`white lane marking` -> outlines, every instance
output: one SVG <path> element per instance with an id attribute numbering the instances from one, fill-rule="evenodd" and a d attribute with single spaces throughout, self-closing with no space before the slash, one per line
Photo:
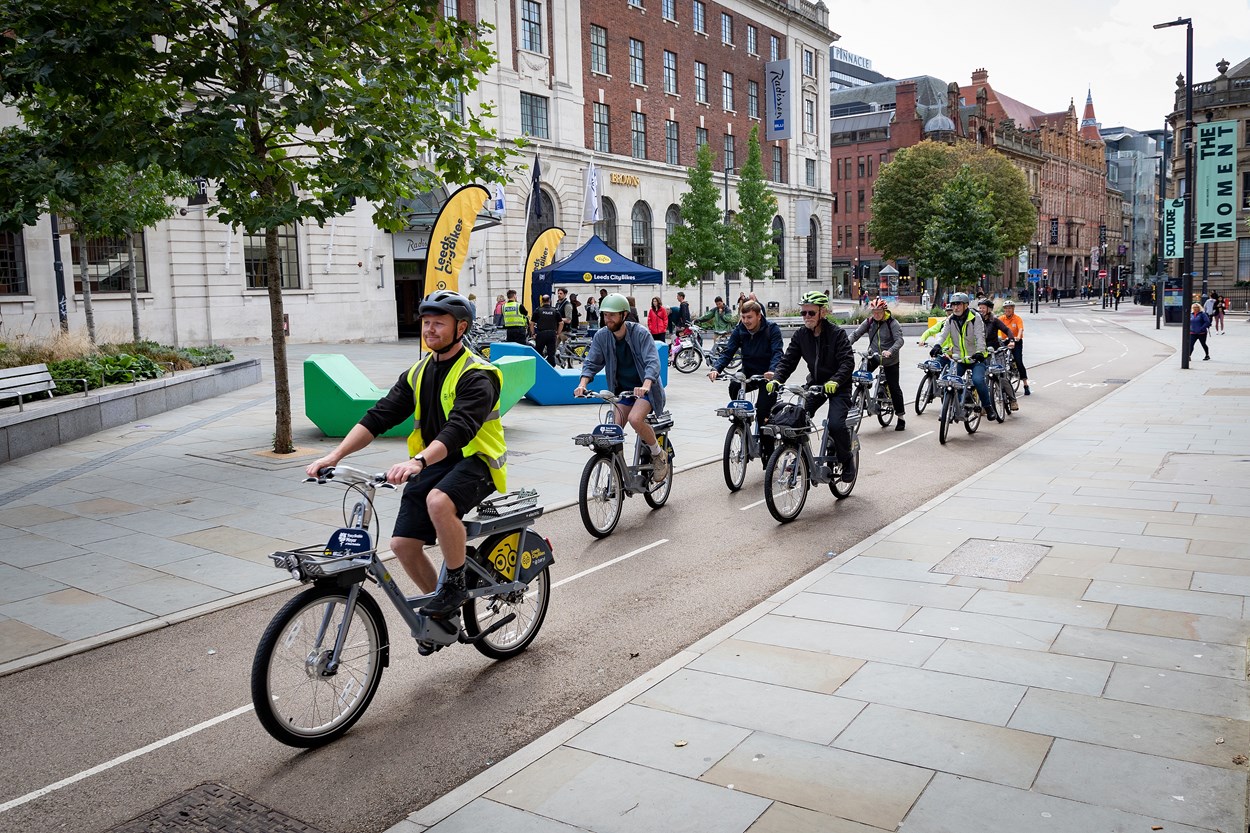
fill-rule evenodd
<path id="1" fill-rule="evenodd" d="M 247 704 L 135 750 L 19 797 L 0 804 L 0 814 L 7 811 L 152 752 L 228 720 L 253 710 L 253 704 Z M 666 543 L 670 539 L 662 539 L 551 584 L 553 589 Z"/>
<path id="2" fill-rule="evenodd" d="M 910 443 L 921 439 L 935 433 L 931 430 L 922 434 L 890 447 L 876 453 L 877 456 L 894 450 L 902 447 Z"/>
<path id="3" fill-rule="evenodd" d="M 0 814 L 36 799 L 149 753 L 252 710 L 253 704 L 248 704 L 208 720 L 136 750 L 124 754 L 106 762 L 19 797 L 0 804 Z"/>
<path id="4" fill-rule="evenodd" d="M 763 499 L 739 508 L 739 511 L 745 511 L 760 505 L 766 502 L 766 499 Z"/>
<path id="5" fill-rule="evenodd" d="M 1058 384 L 1064 381 L 1063 379 L 1058 379 L 1042 387 L 1045 388 L 1049 387 L 1055 384 Z"/>
<path id="6" fill-rule="evenodd" d="M 1070 375 L 1066 378 L 1074 378 L 1077 376 L 1084 374 L 1086 371 L 1082 370 Z"/>

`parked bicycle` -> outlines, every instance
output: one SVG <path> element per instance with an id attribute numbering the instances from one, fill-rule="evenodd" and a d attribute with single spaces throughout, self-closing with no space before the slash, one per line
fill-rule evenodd
<path id="1" fill-rule="evenodd" d="M 855 351 L 861 358 L 860 365 L 852 374 L 852 399 L 858 410 L 859 414 L 856 431 L 866 412 L 875 415 L 881 427 L 888 427 L 893 421 L 895 413 L 885 376 L 884 368 L 880 363 L 879 353 Z M 878 363 L 875 371 L 868 370 L 869 362 L 875 358 Z"/>
<path id="2" fill-rule="evenodd" d="M 573 438 L 577 445 L 589 447 L 592 453 L 583 470 L 579 488 L 579 509 L 584 526 L 591 535 L 601 539 L 611 534 L 619 521 L 625 497 L 641 493 L 649 506 L 655 509 L 665 504 L 671 492 L 674 453 L 668 434 L 673 424 L 671 413 L 648 414 L 646 420 L 655 432 L 657 442 L 669 460 L 669 474 L 658 483 L 652 481 L 653 470 L 650 451 L 637 436 L 631 464 L 626 460 L 624 427 L 614 422 L 615 406 L 627 397 L 604 390 L 595 392 L 587 391 L 586 396 L 600 399 L 608 405 L 607 413 L 590 433 L 579 434 Z"/>
<path id="3" fill-rule="evenodd" d="M 862 417 L 855 406 L 847 413 L 846 426 L 851 435 L 851 446 L 857 478 L 847 483 L 841 480 L 842 466 L 832 453 L 833 445 L 826 419 L 822 423 L 823 430 L 818 453 L 813 456 L 810 438 L 818 429 L 805 409 L 806 400 L 823 395 L 823 386 L 785 386 L 784 390 L 801 401 L 792 403 L 774 416 L 773 421 L 762 429 L 775 438 L 776 446 L 765 471 L 765 502 L 772 516 L 782 524 L 797 518 L 805 504 L 810 487 L 826 483 L 835 497 L 840 501 L 851 494 L 858 476 L 860 449 L 858 426 Z"/>
<path id="4" fill-rule="evenodd" d="M 424 655 L 457 643 L 471 644 L 485 656 L 501 661 L 523 652 L 535 638 L 548 610 L 550 589 L 549 567 L 554 561 L 550 542 L 529 527 L 543 512 L 534 490 L 513 491 L 481 501 L 476 517 L 463 520 L 468 540 L 483 539 L 466 551 L 466 601 L 461 612 L 437 620 L 417 612 L 435 595 L 404 596 L 374 547 L 376 489 L 393 489 L 383 475 L 341 465 L 324 469 L 308 482 L 342 484 L 357 497 L 350 511 L 344 498 L 344 524 L 325 543 L 270 555 L 273 563 L 310 587 L 289 600 L 272 619 L 259 641 L 251 669 L 251 693 L 257 716 L 265 730 L 280 742 L 297 747 L 313 747 L 328 743 L 348 731 L 370 705 L 391 656 L 388 628 L 379 604 L 362 586 L 367 579 L 376 585 L 391 602 Z"/>
<path id="5" fill-rule="evenodd" d="M 943 371 L 937 382 L 941 397 L 941 409 L 939 415 L 939 440 L 942 445 L 947 444 L 949 428 L 952 423 L 962 421 L 968 434 L 974 434 L 979 427 L 982 415 L 982 405 L 977 391 L 972 381 L 972 372 L 970 367 L 960 376 L 955 362 L 951 361 Z"/>
<path id="6" fill-rule="evenodd" d="M 720 378 L 738 382 L 744 388 L 737 399 L 730 400 L 725 407 L 716 409 L 716 415 L 730 419 L 730 425 L 725 438 L 723 458 L 723 473 L 726 484 L 732 493 L 742 488 L 749 462 L 761 458 L 760 429 L 753 396 L 744 390 L 749 383 L 761 384 L 765 376 L 757 375 L 748 377 L 741 373 L 730 373 Z"/>
<path id="7" fill-rule="evenodd" d="M 702 341 L 704 331 L 692 325 L 679 332 L 670 350 L 670 360 L 673 367 L 684 373 L 691 373 L 698 369 L 705 361 L 712 367 L 718 361 L 729 333 L 716 334 L 711 350 L 705 350 Z M 741 354 L 735 354 L 727 364 L 727 369 L 736 370 L 741 367 Z"/>
<path id="8" fill-rule="evenodd" d="M 942 372 L 944 365 L 941 356 L 940 348 L 935 347 L 931 358 L 921 362 L 916 366 L 925 373 L 918 384 L 914 405 L 917 416 L 923 413 L 929 403 L 933 402 L 938 393 L 937 382 Z"/>
<path id="9" fill-rule="evenodd" d="M 580 335 L 571 337 L 557 344 L 556 353 L 556 367 L 565 368 L 571 368 L 582 363 L 588 351 L 591 341 L 589 336 Z"/>

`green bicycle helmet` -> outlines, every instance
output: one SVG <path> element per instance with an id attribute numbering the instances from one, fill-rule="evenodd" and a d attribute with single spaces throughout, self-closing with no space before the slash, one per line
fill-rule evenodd
<path id="1" fill-rule="evenodd" d="M 829 302 L 828 297 L 823 292 L 815 291 L 811 291 L 804 294 L 801 299 L 801 304 L 808 305 L 827 306 Z"/>
<path id="2" fill-rule="evenodd" d="M 629 313 L 629 304 L 627 299 L 622 295 L 618 293 L 613 293 L 606 296 L 600 304 L 600 312 L 619 313 Z"/>

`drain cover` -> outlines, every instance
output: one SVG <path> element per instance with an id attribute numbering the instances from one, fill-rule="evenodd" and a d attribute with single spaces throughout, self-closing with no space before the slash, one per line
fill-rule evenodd
<path id="1" fill-rule="evenodd" d="M 1125 379 L 1120 379 L 1105 379 L 1104 382 L 1106 384 L 1126 384 L 1131 380 Z"/>
<path id="2" fill-rule="evenodd" d="M 204 784 L 137 818 L 112 829 L 109 833 L 169 833 L 173 831 L 191 833 L 321 833 L 317 828 L 301 823 L 218 784 Z"/>
<path id="3" fill-rule="evenodd" d="M 931 568 L 930 572 L 944 574 L 1012 581 L 1022 581 L 1036 565 L 1050 550 L 1050 546 L 979 539 L 969 539 L 945 558 Z"/>

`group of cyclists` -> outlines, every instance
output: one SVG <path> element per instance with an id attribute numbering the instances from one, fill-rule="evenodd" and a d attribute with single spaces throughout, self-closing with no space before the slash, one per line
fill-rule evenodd
<path id="1" fill-rule="evenodd" d="M 475 304 L 456 292 L 441 289 L 424 298 L 419 308 L 423 340 L 431 351 L 409 368 L 333 450 L 306 467 L 312 477 L 412 416 L 415 424 L 407 443 L 409 458 L 390 467 L 385 478 L 394 485 L 406 484 L 390 545 L 408 575 L 423 593 L 436 593 L 420 612 L 435 618 L 453 615 L 466 600 L 464 569 L 466 538 L 461 518 L 491 493 L 507 491 L 507 448 L 499 411 L 502 377 L 499 370 L 464 345 L 463 338 L 475 322 Z M 802 325 L 785 344 L 777 324 L 768 320 L 759 301 L 748 298 L 739 303 L 738 319 L 708 377 L 715 381 L 736 354 L 741 354 L 743 374 L 763 378 L 745 386 L 757 389 L 757 426 L 769 420 L 779 387 L 796 371 L 801 359 L 807 367 L 806 387 L 820 386 L 822 394 L 806 401 L 809 418 L 827 402 L 827 427 L 844 482 L 854 482 L 857 473 L 846 416 L 852 407 L 853 343 L 866 336 L 875 361 L 882 365 L 898 418 L 897 430 L 904 430 L 904 402 L 898 378 L 902 331 L 883 299 L 870 303 L 871 316 L 850 335 L 827 319 L 830 298 L 815 290 L 801 298 Z M 647 414 L 664 412 L 665 396 L 656 341 L 645 325 L 629 320 L 629 300 L 615 293 L 600 299 L 597 322 L 574 395 L 583 396 L 592 378 L 603 369 L 609 388 L 622 399 L 616 407 L 616 425 L 630 424 L 651 453 L 654 482 L 662 482 L 669 474 L 670 463 L 647 420 Z M 1023 325 L 1009 300 L 1000 319 L 993 318 L 991 300 L 978 302 L 979 314 L 971 313 L 969 296 L 957 292 L 951 299 L 951 314 L 924 334 L 921 343 L 933 336 L 962 373 L 969 368 L 984 406 L 993 409 L 984 378 L 988 350 L 1003 342 L 1012 348 L 1022 376 Z M 424 549 L 439 542 L 447 576 L 442 582 Z M 760 436 L 764 462 L 771 455 L 771 437 Z M 734 399 L 741 394 L 736 381 L 729 392 Z M 510 309 L 504 305 L 505 326 Z"/>

